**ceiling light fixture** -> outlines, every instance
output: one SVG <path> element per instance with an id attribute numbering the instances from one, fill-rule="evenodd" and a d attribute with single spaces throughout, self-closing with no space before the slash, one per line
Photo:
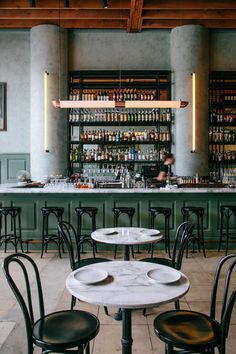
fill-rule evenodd
<path id="1" fill-rule="evenodd" d="M 107 108 L 147 108 L 151 109 L 160 108 L 183 108 L 188 105 L 188 101 L 175 100 L 177 101 L 169 100 L 154 100 L 146 101 L 142 100 L 122 101 L 123 102 L 117 101 L 111 101 L 89 100 L 53 100 L 52 103 L 55 108 L 96 108 L 100 109 Z"/>

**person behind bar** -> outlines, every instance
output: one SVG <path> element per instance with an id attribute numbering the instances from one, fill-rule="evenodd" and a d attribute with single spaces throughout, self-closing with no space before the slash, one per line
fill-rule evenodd
<path id="1" fill-rule="evenodd" d="M 164 161 L 162 166 L 161 167 L 158 175 L 157 178 L 158 181 L 163 182 L 172 180 L 176 180 L 176 176 L 172 176 L 171 169 L 171 165 L 174 164 L 175 160 L 174 155 L 170 153 L 165 153 L 164 157 Z"/>

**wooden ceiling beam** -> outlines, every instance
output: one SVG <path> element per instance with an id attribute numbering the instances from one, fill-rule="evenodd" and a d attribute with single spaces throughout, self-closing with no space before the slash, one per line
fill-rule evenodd
<path id="1" fill-rule="evenodd" d="M 225 28 L 230 29 L 236 29 L 236 20 L 206 20 L 202 19 L 196 20 L 185 20 L 181 19 L 179 20 L 175 19 L 171 20 L 172 19 L 166 20 L 156 20 L 145 19 L 143 22 L 142 28 L 145 29 L 171 29 L 178 26 L 195 24 L 196 25 L 201 25 L 211 29 Z"/>
<path id="2" fill-rule="evenodd" d="M 103 9 L 102 5 L 100 0 L 69 0 L 69 9 Z M 0 8 L 17 9 L 25 9 L 30 8 L 29 4 L 29 0 L 0 0 Z M 43 9 L 59 9 L 59 0 L 36 0 L 36 8 Z M 109 0 L 109 9 L 123 9 L 130 10 L 130 0 Z M 64 0 L 60 0 L 60 8 L 63 9 L 64 7 Z"/>
<path id="3" fill-rule="evenodd" d="M 176 9 L 174 10 L 183 9 L 190 9 L 188 10 L 195 9 L 210 9 L 214 10 L 221 9 L 221 10 L 228 9 L 236 9 L 236 1 L 234 0 L 145 0 L 143 8 L 144 10 L 171 9 Z"/>
<path id="4" fill-rule="evenodd" d="M 128 25 L 128 32 L 141 32 L 142 26 L 142 12 L 144 0 L 131 0 L 130 9 L 130 19 Z"/>
<path id="5" fill-rule="evenodd" d="M 217 10 L 197 10 L 193 9 L 195 10 L 144 10 L 143 13 L 143 19 L 207 19 L 211 20 L 222 19 L 236 19 L 236 9 L 234 10 L 223 10 L 225 11 Z"/>
<path id="6" fill-rule="evenodd" d="M 8 10 L 2 9 L 0 12 L 0 19 L 10 19 L 14 20 L 19 19 L 46 19 L 44 20 L 51 19 L 58 19 L 60 16 L 60 19 L 123 19 L 129 17 L 129 10 L 110 10 L 106 9 L 96 10 L 83 10 L 61 9 L 59 15 L 59 10 L 30 9 L 22 10 L 16 9 L 18 10 Z"/>
<path id="7" fill-rule="evenodd" d="M 60 26 L 67 29 L 77 29 L 75 28 L 84 29 L 82 28 L 89 29 L 127 29 L 127 20 L 121 20 L 123 21 L 117 20 L 63 20 L 60 22 Z M 19 20 L 11 21 L 13 20 L 0 19 L 0 28 L 24 28 L 29 29 L 42 23 L 42 21 L 33 19 L 29 20 Z M 46 24 L 51 24 L 58 25 L 58 21 L 52 20 L 48 20 L 43 23 Z"/>

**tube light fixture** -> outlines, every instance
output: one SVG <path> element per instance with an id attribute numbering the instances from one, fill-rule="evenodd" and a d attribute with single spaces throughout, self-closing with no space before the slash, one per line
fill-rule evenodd
<path id="1" fill-rule="evenodd" d="M 191 152 L 193 153 L 196 152 L 196 75 L 194 71 L 192 74 L 192 148 Z"/>
<path id="2" fill-rule="evenodd" d="M 49 73 L 46 71 L 44 73 L 44 148 L 45 152 L 49 152 L 48 141 L 48 77 Z"/>
<path id="3" fill-rule="evenodd" d="M 170 100 L 154 100 L 146 101 L 142 100 L 118 101 L 112 101 L 106 100 L 108 101 L 90 100 L 56 100 L 52 101 L 54 108 L 99 108 L 97 109 L 110 108 L 148 108 L 152 109 L 159 108 L 183 108 L 187 106 L 189 102 L 178 100 L 174 101 Z"/>

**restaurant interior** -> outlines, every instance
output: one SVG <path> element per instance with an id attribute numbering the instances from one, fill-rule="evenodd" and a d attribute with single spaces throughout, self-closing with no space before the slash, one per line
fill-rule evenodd
<path id="1" fill-rule="evenodd" d="M 0 5 L 0 316 L 0 354 L 67 353 L 92 354 L 144 354 L 205 353 L 236 354 L 236 346 L 236 225 L 236 0 L 13 0 L 1 0 Z"/>

